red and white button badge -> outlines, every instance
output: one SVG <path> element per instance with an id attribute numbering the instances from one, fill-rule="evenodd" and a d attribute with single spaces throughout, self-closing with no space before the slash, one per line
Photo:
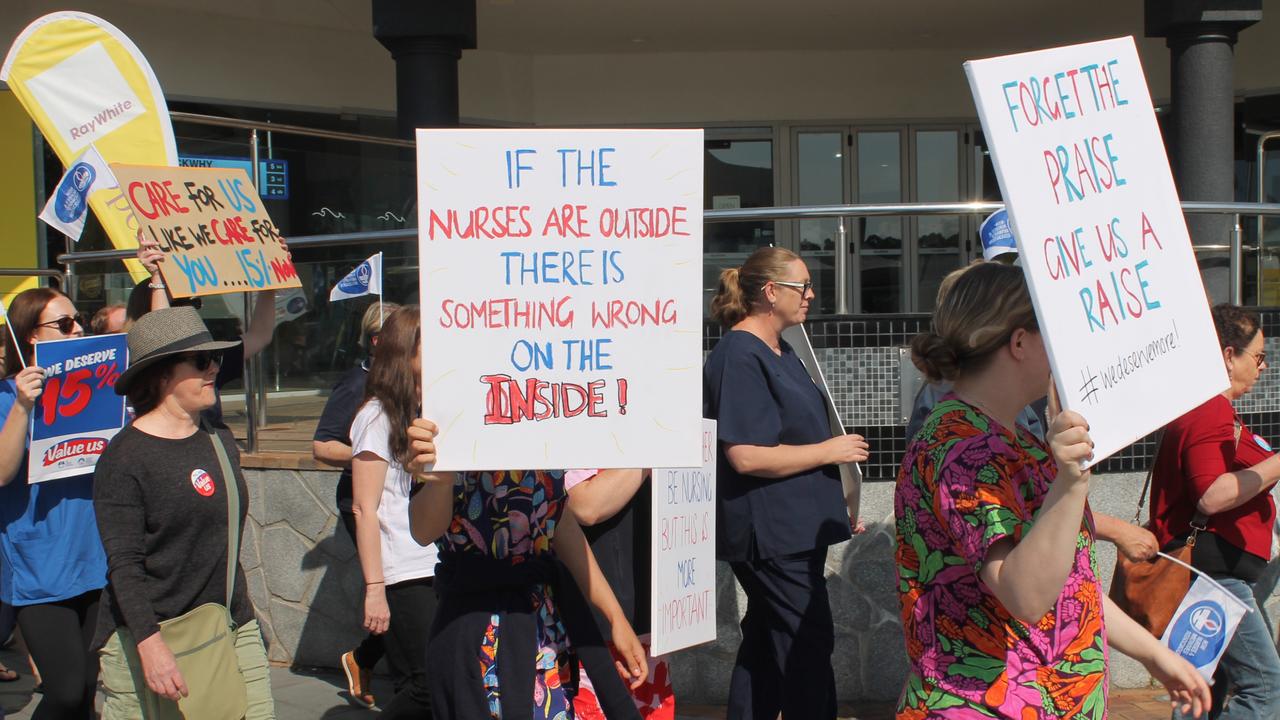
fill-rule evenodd
<path id="1" fill-rule="evenodd" d="M 215 484 L 213 478 L 207 471 L 197 468 L 191 472 L 191 483 L 194 488 L 201 496 L 208 497 L 213 495 L 215 491 Z"/>

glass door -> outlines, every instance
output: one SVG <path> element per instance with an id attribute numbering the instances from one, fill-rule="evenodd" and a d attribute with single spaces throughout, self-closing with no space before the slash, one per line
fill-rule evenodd
<path id="1" fill-rule="evenodd" d="M 804 130 L 796 134 L 794 143 L 797 170 L 794 196 L 796 205 L 836 205 L 846 203 L 846 165 L 844 157 L 846 128 Z M 848 311 L 847 295 L 841 296 L 843 290 L 837 286 L 837 278 L 844 275 L 837 266 L 848 261 L 848 247 L 846 237 L 847 220 L 834 218 L 799 219 L 797 249 L 809 267 L 814 289 L 816 307 L 811 310 L 812 314 L 829 314 Z"/>
<path id="2" fill-rule="evenodd" d="M 904 261 L 903 218 L 899 216 L 870 216 L 856 219 L 854 271 L 852 277 L 856 313 L 889 313 L 904 312 L 908 298 L 907 265 Z M 904 195 L 903 131 L 899 129 L 861 129 L 855 131 L 856 203 L 861 204 L 894 204 L 902 202 Z"/>
<path id="3" fill-rule="evenodd" d="M 961 242 L 964 217 L 959 215 L 921 215 L 911 220 L 912 258 L 915 270 L 910 274 L 914 281 L 913 310 L 930 313 L 934 306 L 939 285 L 944 277 L 965 262 L 967 253 L 963 250 Z M 913 202 L 932 203 L 960 202 L 963 196 L 962 155 L 963 128 L 959 127 L 911 128 L 912 144 L 912 198 Z"/>

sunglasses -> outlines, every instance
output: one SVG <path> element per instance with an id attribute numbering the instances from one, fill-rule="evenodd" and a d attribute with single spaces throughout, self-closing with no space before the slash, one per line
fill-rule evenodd
<path id="1" fill-rule="evenodd" d="M 183 355 L 181 361 L 187 362 L 191 362 L 197 371 L 202 372 L 207 371 L 212 364 L 216 364 L 221 367 L 223 359 L 223 351 L 200 351 Z"/>
<path id="2" fill-rule="evenodd" d="M 812 281 L 801 282 L 781 281 L 774 280 L 774 284 L 798 290 L 802 297 L 808 294 L 812 287 Z"/>
<path id="3" fill-rule="evenodd" d="M 71 334 L 77 326 L 86 327 L 79 316 L 64 315 L 56 319 L 42 323 L 38 323 L 36 327 L 54 327 L 62 334 L 67 335 Z"/>

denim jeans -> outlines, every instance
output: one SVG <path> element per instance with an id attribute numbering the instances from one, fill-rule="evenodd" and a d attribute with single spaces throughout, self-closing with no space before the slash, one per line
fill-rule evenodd
<path id="1" fill-rule="evenodd" d="M 1242 580 L 1231 578 L 1218 578 L 1219 583 L 1253 610 L 1245 615 L 1219 664 L 1213 688 L 1214 710 L 1209 715 L 1210 720 L 1273 720 L 1280 717 L 1280 657 L 1273 637 L 1255 599 L 1253 586 Z M 1175 713 L 1175 718 L 1190 717 Z M 1226 699 L 1229 690 L 1233 694 Z"/>

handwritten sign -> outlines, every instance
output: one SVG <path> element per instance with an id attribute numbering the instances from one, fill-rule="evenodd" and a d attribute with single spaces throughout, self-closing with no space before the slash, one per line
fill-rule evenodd
<path id="1" fill-rule="evenodd" d="M 418 160 L 423 412 L 441 426 L 437 469 L 677 467 L 697 464 L 701 412 L 702 242 L 702 131 L 590 130 L 418 130 Z"/>
<path id="2" fill-rule="evenodd" d="M 716 640 L 715 498 L 716 494 L 716 421 L 703 419 L 701 437 L 702 462 L 699 467 L 652 470 L 651 595 L 652 654 L 656 656 Z"/>
<path id="3" fill-rule="evenodd" d="M 1094 464 L 1223 391 L 1228 384 L 1208 306 L 1133 38 L 1111 40 L 969 62 L 965 66 L 1007 207 L 1063 406 L 1087 417 L 1095 444 Z"/>
<path id="4" fill-rule="evenodd" d="M 34 483 L 91 472 L 110 440 L 125 424 L 125 398 L 114 393 L 114 383 L 128 363 L 126 336 L 122 334 L 107 335 L 41 342 L 35 344 L 35 364 L 46 371 L 44 388 L 34 407 L 29 439 L 28 480 Z"/>
<path id="5" fill-rule="evenodd" d="M 285 243 L 243 169 L 148 166 L 113 164 L 112 168 L 145 236 L 156 242 L 166 255 L 160 271 L 173 298 L 301 287 Z"/>

